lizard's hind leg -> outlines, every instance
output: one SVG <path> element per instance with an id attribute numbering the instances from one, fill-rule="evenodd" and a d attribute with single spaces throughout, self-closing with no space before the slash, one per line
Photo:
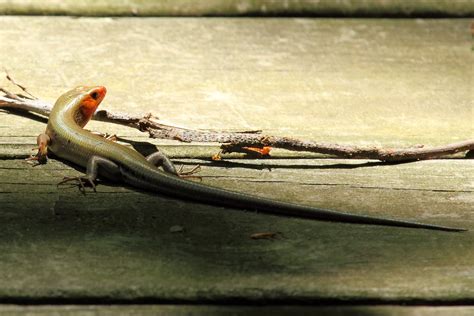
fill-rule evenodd
<path id="1" fill-rule="evenodd" d="M 146 159 L 150 162 L 157 167 L 162 167 L 164 171 L 175 175 L 181 177 L 187 177 L 201 170 L 199 165 L 195 166 L 192 170 L 188 171 L 183 171 L 183 165 L 177 170 L 173 162 L 163 153 L 158 150 L 158 151 L 154 153 L 147 156 Z"/>
<path id="2" fill-rule="evenodd" d="M 163 153 L 158 150 L 150 155 L 146 156 L 146 160 L 153 164 L 154 166 L 158 167 L 162 167 L 164 171 L 173 174 L 177 176 L 179 176 L 179 174 L 174 165 L 172 161 Z"/>
<path id="3" fill-rule="evenodd" d="M 98 156 L 92 156 L 89 160 L 87 164 L 86 174 L 84 176 L 68 177 L 64 177 L 62 181 L 58 183 L 58 186 L 64 184 L 68 182 L 74 181 L 78 182 L 79 188 L 80 191 L 85 194 L 85 186 L 91 186 L 96 193 L 96 188 L 95 181 L 97 180 L 99 172 L 99 166 L 101 175 L 110 180 L 117 181 L 121 180 L 121 175 L 120 168 L 117 164 L 112 161 L 102 157 Z"/>

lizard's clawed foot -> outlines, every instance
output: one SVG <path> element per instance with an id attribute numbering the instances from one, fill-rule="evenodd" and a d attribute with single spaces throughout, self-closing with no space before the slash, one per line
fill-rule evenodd
<path id="1" fill-rule="evenodd" d="M 32 155 L 24 160 L 31 164 L 32 164 L 33 167 L 35 167 L 42 164 L 46 163 L 47 159 L 47 156 Z"/>
<path id="2" fill-rule="evenodd" d="M 96 186 L 93 179 L 90 177 L 86 175 L 87 176 L 68 177 L 64 177 L 62 181 L 57 184 L 57 186 L 62 185 L 68 182 L 75 181 L 77 181 L 79 188 L 80 191 L 84 194 L 86 193 L 85 188 L 86 186 L 90 186 L 92 187 L 94 192 L 98 192 L 96 190 Z"/>
<path id="3" fill-rule="evenodd" d="M 201 170 L 201 166 L 199 164 L 195 166 L 190 170 L 188 171 L 183 171 L 184 167 L 185 166 L 181 165 L 177 172 L 178 176 L 181 178 L 196 178 L 200 180 L 202 180 L 201 177 L 197 176 L 194 176 L 194 174 L 199 172 Z"/>
<path id="4" fill-rule="evenodd" d="M 32 149 L 33 151 L 36 150 L 38 151 L 36 155 L 32 155 L 24 160 L 28 161 L 26 162 L 30 162 L 32 161 L 37 163 L 33 165 L 36 166 L 42 164 L 46 164 L 48 159 L 47 152 L 48 154 L 47 145 L 49 142 L 49 138 L 50 137 L 45 134 L 41 134 L 37 137 L 38 147 Z"/>
<path id="5" fill-rule="evenodd" d="M 118 138 L 116 134 L 106 134 L 105 138 L 108 140 L 115 142 L 117 142 Z"/>
<path id="6" fill-rule="evenodd" d="M 38 150 L 37 154 L 33 155 L 26 159 L 26 161 L 35 161 L 38 163 L 34 166 L 41 164 L 46 164 L 48 157 L 47 158 L 48 150 L 48 144 L 49 146 L 51 140 L 49 135 L 43 133 L 37 136 L 37 143 L 38 147 L 31 149 L 34 150 Z"/>
<path id="7" fill-rule="evenodd" d="M 118 139 L 117 135 L 115 134 L 104 133 L 95 131 L 90 131 L 92 134 L 97 135 L 111 141 L 116 142 Z"/>

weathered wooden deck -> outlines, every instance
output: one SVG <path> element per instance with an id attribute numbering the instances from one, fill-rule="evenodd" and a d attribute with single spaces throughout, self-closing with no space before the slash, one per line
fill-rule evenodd
<path id="1" fill-rule="evenodd" d="M 84 196 L 75 189 L 55 185 L 64 176 L 81 172 L 57 160 L 33 169 L 25 160 L 45 123 L 0 111 L 0 303 L 77 303 L 260 304 L 474 304 L 474 161 L 460 158 L 391 165 L 369 161 L 330 159 L 321 156 L 274 151 L 274 159 L 257 160 L 237 159 L 216 163 L 208 159 L 219 148 L 215 145 L 151 140 L 137 131 L 93 121 L 91 129 L 115 133 L 124 138 L 158 145 L 178 163 L 188 165 L 201 164 L 203 183 L 288 201 L 363 214 L 402 218 L 469 228 L 467 233 L 454 233 L 301 220 L 207 206 L 157 196 L 115 185 L 100 184 L 97 193 Z M 437 145 L 473 137 L 472 66 L 473 58 L 468 19 L 417 20 L 311 19 L 238 19 L 11 17 L 0 17 L 0 65 L 42 99 L 53 100 L 72 86 L 102 84 L 109 90 L 102 107 L 137 114 L 151 111 L 163 119 L 188 127 L 234 130 L 262 129 L 267 133 L 349 144 L 386 146 Z M 468 314 L 472 308 L 371 307 L 367 306 L 332 309 L 333 313 L 410 313 L 414 311 L 428 314 L 448 310 Z M 122 312 L 188 312 L 188 306 L 122 307 Z M 313 311 L 322 309 L 308 306 L 287 308 L 267 307 L 267 312 Z M 282 233 L 274 240 L 251 240 L 250 234 L 269 231 Z M 198 307 L 204 313 L 228 311 L 228 307 Z M 9 313 L 24 311 L 23 307 L 4 305 L 0 310 Z M 95 307 L 63 307 L 85 313 L 93 312 Z M 185 228 L 180 234 L 169 231 L 175 224 Z M 262 308 L 241 308 L 241 312 L 258 313 Z M 48 314 L 48 306 L 35 312 Z M 115 313 L 112 306 L 103 313 Z"/>

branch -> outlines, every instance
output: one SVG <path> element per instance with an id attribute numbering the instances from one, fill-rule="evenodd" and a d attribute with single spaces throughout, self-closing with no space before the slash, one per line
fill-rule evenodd
<path id="1" fill-rule="evenodd" d="M 223 153 L 240 151 L 239 149 L 243 147 L 250 147 L 267 146 L 287 149 L 294 151 L 304 151 L 332 155 L 343 158 L 358 159 L 372 159 L 390 162 L 413 161 L 430 159 L 465 151 L 474 150 L 474 139 L 445 145 L 436 147 L 426 148 L 422 146 L 414 148 L 380 148 L 374 147 L 368 148 L 353 146 L 348 146 L 335 144 L 319 143 L 308 141 L 304 141 L 287 137 L 261 136 L 259 140 L 241 142 L 233 144 L 225 144 L 221 146 Z"/>
<path id="2" fill-rule="evenodd" d="M 99 110 L 94 115 L 93 120 L 108 122 L 135 128 L 143 132 L 147 132 L 151 138 L 168 139 L 178 140 L 182 142 L 214 142 L 221 143 L 222 153 L 237 152 L 243 152 L 248 153 L 255 152 L 255 148 L 264 148 L 268 147 L 281 148 L 293 151 L 301 151 L 333 155 L 341 158 L 362 159 L 371 159 L 394 162 L 430 159 L 465 151 L 471 151 L 467 156 L 471 157 L 474 149 L 474 139 L 464 141 L 431 148 L 425 148 L 421 146 L 414 148 L 397 148 L 387 149 L 374 147 L 368 148 L 306 141 L 292 138 L 267 135 L 262 135 L 260 131 L 234 132 L 199 130 L 195 130 L 162 123 L 150 114 L 142 116 L 136 116 L 123 113 L 112 112 L 105 110 Z M 52 104 L 42 100 L 12 93 L 0 87 L 0 91 L 4 93 L 0 98 L 0 108 L 7 108 L 20 109 L 36 113 L 47 117 L 52 109 Z M 24 87 L 19 86 L 31 96 Z M 18 86 L 15 82 L 9 79 L 13 83 Z"/>

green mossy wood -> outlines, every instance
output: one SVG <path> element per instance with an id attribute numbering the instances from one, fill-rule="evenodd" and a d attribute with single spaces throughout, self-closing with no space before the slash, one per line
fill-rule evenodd
<path id="1" fill-rule="evenodd" d="M 202 1 L 186 0 L 128 0 L 124 1 L 96 0 L 78 0 L 44 1 L 40 2 L 33 0 L 0 0 L 0 14 L 26 15 L 37 14 L 55 15 L 118 16 L 243 16 L 247 15 L 266 16 L 280 15 L 287 16 L 303 15 L 318 16 L 389 16 L 402 17 L 419 16 L 458 17 L 462 16 L 466 17 L 474 15 L 474 4 L 469 0 L 419 0 L 415 1 L 397 0 L 386 0 L 382 1 L 370 0 L 345 0 L 341 1 L 325 0 L 314 1 L 310 0 L 211 0 Z"/>

